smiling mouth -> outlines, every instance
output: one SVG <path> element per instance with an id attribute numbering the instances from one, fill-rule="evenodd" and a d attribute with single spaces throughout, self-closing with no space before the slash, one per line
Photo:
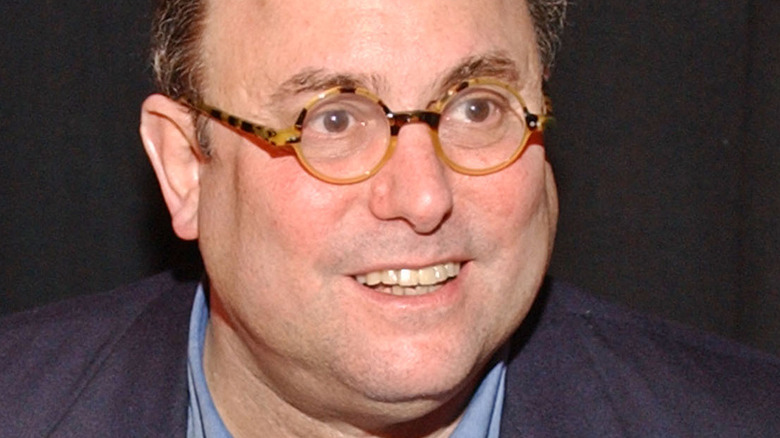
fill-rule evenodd
<path id="1" fill-rule="evenodd" d="M 417 269 L 393 269 L 377 271 L 355 276 L 356 281 L 361 284 L 373 288 L 376 292 L 399 296 L 408 296 L 423 295 L 435 291 L 451 279 L 456 277 L 460 271 L 460 263 L 450 262 Z"/>

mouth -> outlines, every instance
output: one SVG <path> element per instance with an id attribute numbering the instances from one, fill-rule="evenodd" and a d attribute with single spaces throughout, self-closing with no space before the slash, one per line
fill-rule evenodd
<path id="1" fill-rule="evenodd" d="M 411 269 L 390 269 L 371 272 L 355 276 L 356 281 L 381 293 L 398 296 L 415 296 L 428 294 L 437 290 L 460 273 L 461 264 L 456 262 L 447 262 L 426 267 Z"/>

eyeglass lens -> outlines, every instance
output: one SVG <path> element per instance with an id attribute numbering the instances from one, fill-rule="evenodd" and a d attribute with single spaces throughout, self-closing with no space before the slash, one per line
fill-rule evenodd
<path id="1" fill-rule="evenodd" d="M 335 179 L 348 179 L 369 173 L 382 163 L 390 144 L 391 137 L 388 114 L 377 102 L 363 95 L 351 93 L 337 93 L 317 101 L 309 107 L 302 126 L 301 139 L 298 147 L 303 159 L 317 172 Z M 450 161 L 466 169 L 477 171 L 497 166 L 513 158 L 525 139 L 527 131 L 522 104 L 513 93 L 498 85 L 478 84 L 463 89 L 438 104 L 433 110 L 441 114 L 437 131 L 440 150 Z"/>

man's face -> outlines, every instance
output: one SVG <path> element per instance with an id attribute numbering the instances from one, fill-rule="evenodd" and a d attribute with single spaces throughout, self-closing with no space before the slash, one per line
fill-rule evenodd
<path id="1" fill-rule="evenodd" d="M 512 166 L 488 176 L 468 176 L 454 172 L 436 157 L 427 127 L 419 123 L 402 128 L 394 156 L 374 178 L 352 185 L 331 185 L 309 175 L 291 155 L 274 153 L 217 123 L 209 124 L 213 155 L 199 169 L 198 238 L 212 289 L 212 337 L 253 375 L 290 403 L 315 411 L 323 401 L 345 411 L 361 406 L 416 405 L 428 410 L 470 387 L 488 360 L 524 318 L 540 285 L 550 253 L 557 211 L 554 186 L 543 148 L 532 143 Z M 272 2 L 233 0 L 211 2 L 204 35 L 205 101 L 237 115 L 278 129 L 291 125 L 302 105 L 338 77 L 354 79 L 370 89 L 395 111 L 419 110 L 443 95 L 449 77 L 493 76 L 514 84 L 533 113 L 542 110 L 541 71 L 527 7 L 520 1 L 345 0 L 338 2 L 291 0 Z M 391 287 L 367 287 L 356 278 L 394 270 L 439 267 L 448 264 L 460 267 L 458 276 L 427 290 L 408 286 L 402 291 L 421 295 L 393 296 Z"/>

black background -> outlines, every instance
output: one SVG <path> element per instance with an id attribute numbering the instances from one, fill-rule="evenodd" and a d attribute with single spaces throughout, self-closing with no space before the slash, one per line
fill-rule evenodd
<path id="1" fill-rule="evenodd" d="M 780 354 L 780 2 L 776 0 L 676 1 L 581 0 L 571 9 L 564 44 L 549 87 L 558 119 L 557 129 L 548 136 L 548 152 L 557 174 L 561 200 L 561 220 L 551 274 L 628 306 L 713 331 Z M 152 1 L 29 0 L 4 2 L 0 17 L 0 207 L 0 313 L 17 310 L 73 295 L 99 292 L 169 267 L 196 273 L 197 258 L 194 245 L 177 241 L 137 133 L 140 103 L 152 89 L 146 55 Z"/>

